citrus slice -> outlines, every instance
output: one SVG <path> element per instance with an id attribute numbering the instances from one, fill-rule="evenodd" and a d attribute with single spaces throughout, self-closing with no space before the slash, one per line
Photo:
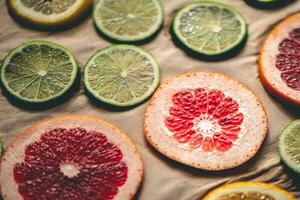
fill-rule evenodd
<path id="1" fill-rule="evenodd" d="M 203 199 L 204 200 L 243 200 L 241 199 L 250 200 L 257 200 L 261 199 L 266 200 L 296 200 L 296 197 L 295 197 L 290 193 L 272 184 L 263 183 L 259 182 L 235 182 L 237 183 L 232 183 L 226 184 L 218 188 L 213 190 L 206 195 Z"/>
<path id="2" fill-rule="evenodd" d="M 271 8 L 269 9 L 273 8 L 277 8 L 281 6 L 283 6 L 295 0 L 283 0 L 285 1 L 281 0 L 245 0 L 246 3 L 252 6 L 259 8 L 266 9 Z"/>
<path id="3" fill-rule="evenodd" d="M 254 156 L 259 149 L 267 133 L 267 117 L 263 107 L 259 100 L 253 92 L 237 81 L 221 74 L 200 72 L 198 73 L 190 73 L 177 76 L 168 80 L 163 84 L 159 88 L 152 98 L 146 113 L 144 126 L 145 136 L 149 143 L 159 151 L 168 157 L 184 164 L 197 168 L 208 170 L 222 170 L 232 168 L 242 164 Z"/>
<path id="4" fill-rule="evenodd" d="M 186 6 L 179 11 L 175 17 L 173 23 L 173 31 L 180 42 L 190 49 L 198 53 L 209 56 L 214 56 L 226 53 L 234 49 L 242 44 L 247 34 L 247 26 L 245 21 L 236 9 L 224 4 L 211 1 L 201 1 Z"/>
<path id="5" fill-rule="evenodd" d="M 137 0 L 133 1 L 113 0 L 99 0 L 96 4 L 93 14 L 94 19 L 95 23 L 99 30 L 107 36 L 115 40 L 129 42 L 140 41 L 148 38 L 157 32 L 162 25 L 164 20 L 164 12 L 159 0 Z"/>
<path id="6" fill-rule="evenodd" d="M 122 107 L 133 106 L 147 99 L 155 90 L 159 84 L 160 74 L 159 66 L 153 57 L 142 49 L 135 46 L 127 45 L 112 45 L 95 53 L 90 59 L 86 65 L 84 71 L 84 82 L 87 89 L 95 98 L 105 103 Z"/>
<path id="7" fill-rule="evenodd" d="M 295 105 L 300 107 L 300 13 L 298 13 L 286 19 L 274 28 L 267 38 L 263 44 L 260 52 L 259 63 L 259 68 L 260 78 L 262 83 L 267 90 L 276 97 L 287 102 Z"/>
<path id="8" fill-rule="evenodd" d="M 296 120 L 286 126 L 282 132 L 279 139 L 279 147 L 281 159 L 283 160 L 285 164 L 296 172 L 300 174 L 300 124 L 300 120 Z"/>
<path id="9" fill-rule="evenodd" d="M 8 0 L 7 4 L 12 13 L 19 18 L 31 24 L 42 26 L 59 26 L 67 24 L 75 21 L 81 17 L 87 11 L 92 7 L 93 1 L 91 0 L 66 0 L 62 1 L 42 0 Z"/>
<path id="10" fill-rule="evenodd" d="M 12 142 L 8 147 L 2 158 L 0 175 L 1 191 L 4 199 L 13 200 L 29 199 L 74 200 L 94 200 L 98 199 L 109 200 L 127 200 L 132 199 L 141 182 L 143 171 L 142 161 L 136 148 L 127 136 L 114 126 L 97 118 L 84 116 L 72 115 L 52 118 L 32 126 L 24 130 Z"/>
<path id="11" fill-rule="evenodd" d="M 4 88 L 10 95 L 24 102 L 31 103 L 45 103 L 60 97 L 68 91 L 75 82 L 77 74 L 79 72 L 77 63 L 71 52 L 62 46 L 52 42 L 46 41 L 30 41 L 22 44 L 11 51 L 5 58 L 2 64 L 1 71 L 1 81 Z"/>

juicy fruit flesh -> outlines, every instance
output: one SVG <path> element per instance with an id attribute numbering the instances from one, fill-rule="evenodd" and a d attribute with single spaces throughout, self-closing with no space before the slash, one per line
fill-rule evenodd
<path id="1" fill-rule="evenodd" d="M 242 32 L 242 26 L 241 22 L 232 11 L 227 8 L 223 8 L 216 6 L 199 6 L 191 8 L 188 12 L 183 13 L 179 20 L 180 20 L 179 30 L 182 35 L 187 41 L 191 45 L 200 50 L 205 51 L 221 51 L 226 49 L 234 44 L 239 38 Z"/>
<path id="2" fill-rule="evenodd" d="M 5 68 L 4 76 L 8 86 L 15 93 L 20 96 L 24 98 L 33 100 L 46 99 L 50 98 L 64 90 L 69 83 L 71 79 L 73 71 L 73 64 L 70 60 L 70 56 L 65 52 L 63 50 L 54 48 L 46 45 L 37 45 L 29 45 L 25 47 L 21 50 L 13 55 Z"/>
<path id="3" fill-rule="evenodd" d="M 276 58 L 276 66 L 279 71 L 280 69 L 282 80 L 286 83 L 288 87 L 292 88 L 292 89 L 300 91 L 300 28 L 297 28 L 290 33 L 289 38 L 284 39 L 280 44 L 278 48 L 279 52 L 279 53 Z"/>
<path id="4" fill-rule="evenodd" d="M 240 192 L 232 193 L 225 195 L 222 196 L 217 199 L 218 200 L 276 200 L 275 198 L 269 195 L 258 192 L 253 191 L 251 192 L 244 193 Z"/>
<path id="5" fill-rule="evenodd" d="M 134 50 L 128 49 L 114 49 L 110 51 L 99 55 L 93 60 L 93 64 L 89 67 L 88 72 L 88 82 L 92 89 L 97 95 L 105 98 L 111 100 L 118 102 L 129 102 L 141 97 L 148 91 L 152 88 L 155 81 L 155 76 L 153 67 L 151 63 L 147 57 Z"/>
<path id="6" fill-rule="evenodd" d="M 112 199 L 118 193 L 118 189 L 126 182 L 128 169 L 126 164 L 122 161 L 123 155 L 119 148 L 107 140 L 106 136 L 101 133 L 94 131 L 88 132 L 82 128 L 73 128 L 71 129 L 57 128 L 43 134 L 39 140 L 32 143 L 26 147 L 24 159 L 23 163 L 17 163 L 14 167 L 14 178 L 18 186 L 19 192 L 23 198 L 27 200 L 32 199 L 72 200 L 78 200 L 87 199 L 85 200 Z"/>
<path id="7" fill-rule="evenodd" d="M 33 9 L 35 12 L 39 12 L 46 15 L 57 14 L 65 12 L 70 7 L 77 1 L 75 0 L 66 0 L 62 1 L 48 0 L 21 0 L 21 2 L 25 7 Z"/>
<path id="8" fill-rule="evenodd" d="M 97 11 L 97 17 L 102 24 L 104 28 L 108 31 L 117 35 L 128 36 L 135 36 L 149 31 L 151 27 L 153 27 L 157 22 L 160 11 L 158 9 L 156 3 L 152 0 L 131 0 L 127 1 L 117 0 L 101 0 L 101 5 Z"/>
<path id="9" fill-rule="evenodd" d="M 244 118 L 242 113 L 238 112 L 239 106 L 237 102 L 230 97 L 226 97 L 223 92 L 213 89 L 213 90 L 198 88 L 198 89 L 178 91 L 172 98 L 172 106 L 169 111 L 170 116 L 165 119 L 165 125 L 173 134 L 173 138 L 180 143 L 187 143 L 189 147 L 194 149 L 199 148 L 206 152 L 215 151 L 224 152 L 229 150 L 234 145 L 233 142 L 238 139 L 238 135 L 241 129 L 240 127 Z"/>
<path id="10" fill-rule="evenodd" d="M 286 143 L 285 150 L 286 154 L 290 156 L 288 157 L 292 160 L 291 161 L 298 165 L 300 165 L 300 128 L 300 124 L 297 125 L 297 126 L 290 130 L 290 131 L 285 139 L 285 145 Z"/>

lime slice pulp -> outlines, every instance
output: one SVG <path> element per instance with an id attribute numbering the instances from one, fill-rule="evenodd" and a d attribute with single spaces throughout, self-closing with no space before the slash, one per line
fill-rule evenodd
<path id="1" fill-rule="evenodd" d="M 247 36 L 247 26 L 244 19 L 237 10 L 227 5 L 211 1 L 200 1 L 200 2 L 191 4 L 186 6 L 179 11 L 175 17 L 173 23 L 173 30 L 175 35 L 180 42 L 190 49 L 200 54 L 211 56 L 220 55 L 228 52 L 241 44 Z"/>
<path id="2" fill-rule="evenodd" d="M 131 45 L 113 45 L 95 53 L 90 59 L 86 65 L 84 71 L 84 82 L 87 89 L 96 99 L 111 105 L 123 107 L 132 106 L 141 102 L 148 98 L 155 90 L 158 86 L 160 77 L 159 66 L 153 57 L 142 49 Z"/>
<path id="3" fill-rule="evenodd" d="M 128 41 L 126 42 L 140 41 L 148 38 L 158 31 L 163 22 L 164 18 L 163 8 L 158 0 L 131 0 L 127 1 L 119 0 L 99 0 L 96 4 L 93 14 L 94 19 L 95 23 L 99 30 L 107 36 L 113 39 L 120 41 Z"/>
<path id="4" fill-rule="evenodd" d="M 298 119 L 287 125 L 283 130 L 279 138 L 279 149 L 281 158 L 285 164 L 296 172 L 300 174 L 300 119 Z"/>
<path id="5" fill-rule="evenodd" d="M 20 100 L 29 103 L 44 103 L 55 99 L 61 96 L 68 91 L 75 82 L 78 71 L 78 66 L 74 57 L 70 51 L 58 44 L 47 41 L 30 41 L 22 44 L 11 51 L 5 58 L 2 64 L 1 71 L 1 81 L 4 88 L 8 93 Z"/>

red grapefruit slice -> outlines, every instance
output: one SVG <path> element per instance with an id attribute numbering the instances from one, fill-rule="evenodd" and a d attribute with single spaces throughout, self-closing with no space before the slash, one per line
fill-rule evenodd
<path id="1" fill-rule="evenodd" d="M 239 82 L 224 75 L 220 74 L 199 72 L 180 75 L 170 79 L 163 84 L 154 95 L 148 107 L 145 117 L 145 136 L 151 145 L 168 157 L 187 165 L 206 170 L 222 170 L 232 168 L 240 165 L 254 156 L 259 149 L 264 139 L 267 132 L 267 117 L 263 107 L 259 100 L 252 92 Z"/>
<path id="2" fill-rule="evenodd" d="M 259 60 L 259 69 L 261 81 L 265 88 L 272 94 L 276 97 L 280 99 L 300 107 L 300 12 L 286 19 L 273 29 L 263 44 L 261 50 Z"/>
<path id="3" fill-rule="evenodd" d="M 55 117 L 30 127 L 24 131 L 8 146 L 2 159 L 0 176 L 1 190 L 4 199 L 11 200 L 19 200 L 23 199 L 30 200 L 34 199 L 69 200 L 86 200 L 131 199 L 137 190 L 142 178 L 143 170 L 141 159 L 136 148 L 125 134 L 111 124 L 92 117 L 74 115 L 70 116 Z"/>

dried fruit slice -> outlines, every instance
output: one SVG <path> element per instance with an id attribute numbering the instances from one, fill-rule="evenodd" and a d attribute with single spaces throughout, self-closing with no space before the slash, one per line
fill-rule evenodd
<path id="1" fill-rule="evenodd" d="M 300 124 L 300 120 L 298 119 L 287 125 L 283 130 L 280 136 L 279 141 L 279 147 L 281 159 L 283 160 L 286 165 L 299 174 L 300 174 Z"/>
<path id="2" fill-rule="evenodd" d="M 176 36 L 180 42 L 190 49 L 198 53 L 208 56 L 218 56 L 229 52 L 237 48 L 245 39 L 247 35 L 247 26 L 245 21 L 236 9 L 225 4 L 212 1 L 199 1 L 199 2 L 188 5 L 181 9 L 177 14 L 174 19 L 172 28 Z"/>
<path id="3" fill-rule="evenodd" d="M 260 78 L 262 83 L 267 90 L 276 97 L 280 99 L 298 106 L 300 106 L 300 12 L 288 18 L 278 25 L 269 35 L 263 44 L 261 50 L 259 60 L 259 68 Z"/>
<path id="4" fill-rule="evenodd" d="M 164 12 L 159 0 L 137 0 L 133 1 L 113 0 L 99 0 L 96 4 L 93 13 L 93 17 L 96 25 L 99 30 L 107 36 L 113 39 L 120 41 L 132 42 L 136 41 L 140 41 L 148 38 L 157 32 L 163 23 L 164 19 Z"/>
<path id="5" fill-rule="evenodd" d="M 86 65 L 84 71 L 84 82 L 87 89 L 95 98 L 110 105 L 122 107 L 132 106 L 140 103 L 152 95 L 158 86 L 160 79 L 160 71 L 159 66 L 153 57 L 141 48 L 131 45 L 112 45 L 97 52 L 92 56 Z"/>
<path id="6" fill-rule="evenodd" d="M 56 200 L 69 199 L 76 200 L 117 199 L 122 200 L 127 199 L 131 199 L 135 193 L 141 181 L 143 172 L 142 163 L 138 152 L 127 136 L 118 129 L 112 125 L 96 118 L 84 116 L 71 115 L 67 116 L 55 117 L 30 127 L 21 133 L 8 147 L 2 159 L 0 176 L 1 190 L 4 199 L 12 199 L 16 200 L 27 199 L 49 199 Z"/>
<path id="7" fill-rule="evenodd" d="M 241 199 L 250 200 L 257 200 L 261 199 L 266 200 L 296 200 L 296 197 L 294 196 L 290 193 L 274 185 L 260 182 L 238 182 L 234 183 L 226 184 L 209 192 L 203 199 L 204 200 L 243 200 Z"/>
<path id="8" fill-rule="evenodd" d="M 14 15 L 23 20 L 31 24 L 48 27 L 61 26 L 75 21 L 81 17 L 85 12 L 89 10 L 93 3 L 93 0 L 66 0 L 62 1 L 36 0 L 8 0 L 7 3 L 8 7 Z"/>
<path id="9" fill-rule="evenodd" d="M 52 42 L 35 40 L 37 41 L 34 41 L 25 42 L 11 51 L 5 58 L 1 67 L 1 82 L 6 91 L 14 97 L 26 103 L 45 103 L 56 99 L 64 95 L 68 91 L 69 91 L 74 84 L 79 71 L 77 63 L 74 56 L 69 50 L 58 44 Z"/>
<path id="10" fill-rule="evenodd" d="M 198 168 L 209 170 L 221 170 L 235 167 L 245 162 L 255 155 L 264 140 L 267 130 L 267 117 L 262 105 L 256 96 L 242 84 L 237 81 L 220 74 L 199 72 L 184 74 L 170 79 L 163 84 L 154 95 L 148 107 L 145 117 L 145 126 L 144 124 L 145 136 L 150 144 L 165 155 L 182 163 Z"/>

